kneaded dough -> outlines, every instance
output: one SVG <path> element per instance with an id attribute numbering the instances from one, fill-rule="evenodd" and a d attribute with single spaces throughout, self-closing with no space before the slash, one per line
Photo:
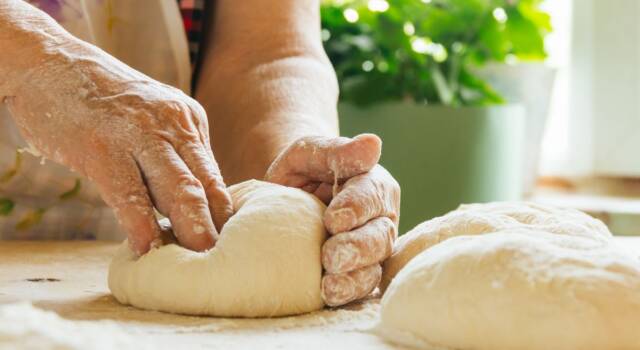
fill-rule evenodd
<path id="1" fill-rule="evenodd" d="M 405 252 L 416 257 L 402 259 L 409 261 L 393 280 L 383 295 L 379 333 L 392 342 L 431 349 L 524 350 L 563 349 L 639 349 L 640 301 L 640 260 L 614 242 L 609 232 L 601 222 L 579 212 L 523 203 L 494 203 L 483 205 L 464 206 L 458 211 L 419 226 L 405 240 L 405 244 L 413 242 Z"/>
<path id="2" fill-rule="evenodd" d="M 612 236 L 605 224 L 584 213 L 573 209 L 551 207 L 534 203 L 522 202 L 494 202 L 483 204 L 469 204 L 461 205 L 458 209 L 447 214 L 422 223 L 400 237 L 395 244 L 392 255 L 384 264 L 381 288 L 383 292 L 397 273 L 412 259 L 418 254 L 434 245 L 452 237 L 462 235 L 477 235 L 523 228 L 529 228 L 541 231 L 564 235 L 585 237 L 604 242 L 610 241 Z"/>
<path id="3" fill-rule="evenodd" d="M 322 219 L 325 205 L 312 195 L 301 190 L 253 180 L 229 187 L 236 213 L 225 225 L 214 248 L 202 253 L 191 251 L 172 243 L 153 250 L 138 259 L 130 249 L 127 242 L 123 243 L 110 265 L 109 274 L 109 288 L 119 302 L 141 308 L 175 313 L 229 317 L 265 317 L 291 315 L 315 311 L 324 306 L 321 296 L 321 247 L 326 237 Z"/>

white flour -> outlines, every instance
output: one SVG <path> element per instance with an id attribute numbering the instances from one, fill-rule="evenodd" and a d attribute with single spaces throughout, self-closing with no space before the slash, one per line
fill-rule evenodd
<path id="1" fill-rule="evenodd" d="M 143 343 L 134 339 L 130 334 L 125 333 L 121 326 L 109 321 L 71 321 L 63 319 L 53 312 L 45 311 L 34 307 L 28 303 L 17 303 L 0 306 L 0 349 L 43 349 L 70 350 L 91 348 L 96 349 L 134 349 L 149 348 Z"/>

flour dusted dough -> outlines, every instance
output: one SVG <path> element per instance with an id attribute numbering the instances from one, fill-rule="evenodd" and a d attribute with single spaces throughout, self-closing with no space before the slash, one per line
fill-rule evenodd
<path id="1" fill-rule="evenodd" d="M 580 212 L 524 203 L 494 203 L 482 205 L 463 206 L 459 210 L 420 225 L 405 236 L 387 266 L 401 270 L 394 279 L 390 272 L 386 280 L 392 280 L 382 300 L 380 334 L 393 342 L 428 348 L 494 350 L 511 349 L 572 349 L 640 349 L 640 260 L 615 243 L 602 223 Z"/>
<path id="2" fill-rule="evenodd" d="M 312 195 L 300 190 L 258 181 L 250 181 L 229 187 L 236 213 L 226 224 L 215 247 L 209 251 L 202 253 L 191 251 L 174 244 L 166 245 L 137 259 L 126 243 L 122 245 L 111 264 L 109 272 L 109 287 L 118 301 L 141 308 L 177 313 L 232 317 L 265 317 L 298 314 L 317 310 L 323 307 L 320 291 L 322 269 L 321 262 L 321 247 L 326 235 L 322 219 L 325 206 Z"/>
<path id="3" fill-rule="evenodd" d="M 606 242 L 610 241 L 611 234 L 603 223 L 577 210 L 556 208 L 532 203 L 496 202 L 495 203 L 462 205 L 458 209 L 447 214 L 419 224 L 409 232 L 399 238 L 394 247 L 392 256 L 384 264 L 381 288 L 385 289 L 394 277 L 410 260 L 423 251 L 451 237 L 462 235 L 475 235 L 506 231 L 513 229 L 528 228 L 565 235 L 586 237 L 596 240 Z"/>

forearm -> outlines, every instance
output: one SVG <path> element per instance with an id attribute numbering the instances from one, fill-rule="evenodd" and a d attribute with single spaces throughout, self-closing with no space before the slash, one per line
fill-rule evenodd
<path id="1" fill-rule="evenodd" d="M 299 137 L 313 135 L 338 136 L 336 107 L 337 97 L 337 84 L 334 72 L 322 48 L 319 30 L 319 5 L 316 1 L 284 0 L 270 1 L 258 0 L 253 9 L 247 12 L 254 0 L 233 4 L 226 0 L 221 0 L 216 10 L 217 15 L 213 41 L 208 53 L 198 89 L 198 98 L 208 111 L 211 121 L 214 151 L 228 182 L 232 183 L 249 178 L 261 178 L 269 165 L 282 149 Z M 275 18 L 264 19 L 252 17 L 275 14 Z"/>
<path id="2" fill-rule="evenodd" d="M 163 100 L 153 90 L 144 88 L 154 84 L 149 78 L 132 69 L 100 49 L 73 36 L 47 14 L 21 0 L 0 0 L 0 103 L 6 103 L 25 140 L 46 157 L 69 166 L 81 173 L 86 174 L 83 163 L 84 155 L 76 146 L 79 137 L 92 137 L 82 132 L 81 126 L 86 127 L 86 116 L 92 116 L 91 121 L 95 126 L 112 122 L 115 115 L 125 115 L 150 99 Z M 67 135 L 60 137 L 47 129 L 65 129 Z M 112 129 L 94 127 L 100 132 L 111 133 Z M 58 156 L 65 153 L 65 160 Z"/>
<path id="3" fill-rule="evenodd" d="M 222 74 L 216 77 L 221 83 L 215 88 L 199 88 L 198 99 L 203 103 L 209 114 L 214 152 L 222 167 L 225 178 L 231 183 L 251 178 L 262 178 L 267 168 L 283 148 L 302 136 L 317 135 L 338 136 L 336 109 L 337 89 L 329 76 L 334 73 L 312 58 L 292 57 L 273 62 L 257 65 L 254 69 L 224 78 Z"/>
<path id="4" fill-rule="evenodd" d="M 49 95 L 62 95 L 65 90 L 76 91 L 95 89 L 99 82 L 111 81 L 102 92 L 107 95 L 120 92 L 127 82 L 137 82 L 149 80 L 146 76 L 132 69 L 95 46 L 76 38 L 68 32 L 52 18 L 42 11 L 21 0 L 0 0 L 0 103 L 2 97 L 11 96 L 25 97 L 29 95 L 42 98 L 43 92 Z"/>
<path id="5" fill-rule="evenodd" d="M 52 47 L 64 45 L 69 41 L 70 37 L 56 22 L 47 15 L 34 7 L 21 0 L 0 0 L 0 98 L 15 94 L 16 90 L 23 84 L 29 73 L 45 62 Z"/>

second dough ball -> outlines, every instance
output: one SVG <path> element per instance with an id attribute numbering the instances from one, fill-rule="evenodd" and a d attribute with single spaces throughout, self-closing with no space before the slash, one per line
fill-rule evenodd
<path id="1" fill-rule="evenodd" d="M 387 266 L 403 266 L 387 288 L 382 301 L 380 333 L 393 342 L 430 349 L 491 350 L 521 350 L 640 349 L 638 326 L 640 322 L 640 259 L 615 243 L 602 223 L 579 212 L 521 203 L 496 203 L 483 205 L 465 206 L 458 211 L 419 226 L 406 237 Z"/>

